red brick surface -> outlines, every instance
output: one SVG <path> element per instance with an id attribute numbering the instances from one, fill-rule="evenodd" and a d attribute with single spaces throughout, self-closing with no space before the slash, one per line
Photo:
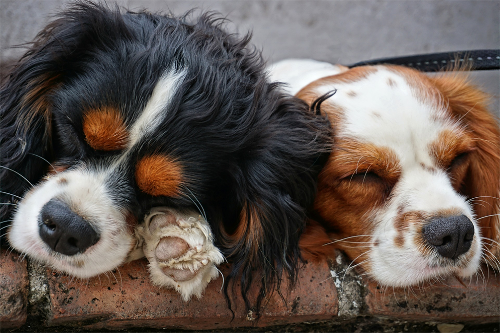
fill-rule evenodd
<path id="1" fill-rule="evenodd" d="M 151 285 L 146 267 L 146 261 L 138 260 L 122 267 L 112 275 L 98 277 L 82 282 L 60 274 L 49 273 L 49 286 L 53 312 L 52 318 L 48 321 L 50 325 L 77 325 L 92 329 L 107 328 L 120 329 L 134 326 L 197 329 L 211 329 L 235 327 L 279 325 L 307 321 L 327 320 L 336 316 L 338 307 L 336 291 L 326 263 L 316 266 L 311 265 L 301 271 L 297 288 L 290 293 L 284 295 L 285 303 L 278 294 L 274 294 L 268 302 L 264 305 L 261 318 L 256 322 L 252 315 L 245 312 L 243 304 L 240 299 L 234 303 L 235 317 L 233 321 L 221 289 L 222 278 L 212 281 L 201 299 L 195 298 L 185 303 L 176 292 Z M 227 266 L 221 269 L 227 271 Z"/>
<path id="2" fill-rule="evenodd" d="M 464 278 L 461 283 L 457 278 L 451 277 L 441 282 L 430 285 L 408 288 L 383 288 L 373 282 L 368 283 L 368 291 L 366 299 L 370 314 L 417 321 L 428 321 L 433 320 L 451 322 L 465 322 L 492 323 L 500 321 L 500 274 L 483 266 L 482 274 L 470 280 Z"/>
<path id="3" fill-rule="evenodd" d="M 19 254 L 3 249 L 0 252 L 0 330 L 20 327 L 25 323 L 27 316 L 28 277 L 27 270 L 27 265 L 26 261 L 20 261 Z"/>
<path id="4" fill-rule="evenodd" d="M 92 330 L 106 329 L 147 328 L 217 329 L 255 326 L 259 327 L 319 321 L 341 322 L 337 316 L 339 304 L 336 289 L 327 264 L 308 265 L 301 270 L 297 287 L 293 291 L 284 294 L 284 301 L 277 293 L 264 302 L 260 319 L 255 321 L 254 314 L 246 312 L 241 298 L 233 299 L 234 320 L 221 291 L 222 278 L 212 281 L 201 299 L 184 302 L 176 292 L 151 285 L 146 260 L 138 260 L 122 267 L 114 272 L 87 280 L 80 280 L 46 270 L 50 295 L 50 303 L 42 321 L 35 325 L 50 326 L 71 326 Z M 452 277 L 438 284 L 402 289 L 382 288 L 373 282 L 362 283 L 357 291 L 365 294 L 365 304 L 360 306 L 361 312 L 351 314 L 341 320 L 356 320 L 357 315 L 363 316 L 364 320 L 371 320 L 375 323 L 382 317 L 391 320 L 422 323 L 435 322 L 473 325 L 490 323 L 494 325 L 500 321 L 500 275 L 483 267 L 484 280 L 479 274 L 478 279 L 460 281 Z M 28 276 L 25 261 L 21 262 L 18 254 L 2 251 L 0 258 L 0 321 L 2 330 L 21 327 L 27 320 Z M 349 302 L 350 298 L 343 296 L 343 302 Z M 227 272 L 229 267 L 221 267 L 222 271 Z M 27 323 L 26 329 L 32 327 L 33 323 Z"/>

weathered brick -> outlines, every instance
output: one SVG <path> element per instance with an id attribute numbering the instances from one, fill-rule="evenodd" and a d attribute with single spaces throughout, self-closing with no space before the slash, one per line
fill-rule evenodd
<path id="1" fill-rule="evenodd" d="M 0 254 L 0 330 L 16 328 L 21 326 L 25 323 L 27 316 L 28 279 L 27 266 L 26 261 L 21 261 L 18 254 L 5 249 L 1 249 Z"/>
<path id="2" fill-rule="evenodd" d="M 300 272 L 297 287 L 289 293 L 284 295 L 284 301 L 276 292 L 263 306 L 261 318 L 256 322 L 252 315 L 244 311 L 244 305 L 239 297 L 233 304 L 235 315 L 233 320 L 222 291 L 222 277 L 211 282 L 201 299 L 192 299 L 185 303 L 175 291 L 154 286 L 150 283 L 146 260 L 139 260 L 123 266 L 117 272 L 82 281 L 67 276 L 49 272 L 49 285 L 53 314 L 49 321 L 49 325 L 78 325 L 94 329 L 104 328 L 121 329 L 132 327 L 158 327 L 197 329 L 212 329 L 234 327 L 277 325 L 307 321 L 327 320 L 336 316 L 338 308 L 336 291 L 326 263 L 317 266 L 309 265 Z M 222 272 L 227 272 L 229 267 L 222 267 Z M 255 295 L 255 290 L 251 294 Z"/>
<path id="3" fill-rule="evenodd" d="M 450 277 L 444 281 L 410 288 L 384 288 L 373 282 L 369 282 L 367 286 L 368 291 L 366 301 L 370 314 L 417 321 L 428 320 L 455 322 L 465 322 L 492 323 L 500 321 L 500 275 L 484 266 L 482 272 L 472 279 L 464 279 L 461 283 L 456 277 Z"/>

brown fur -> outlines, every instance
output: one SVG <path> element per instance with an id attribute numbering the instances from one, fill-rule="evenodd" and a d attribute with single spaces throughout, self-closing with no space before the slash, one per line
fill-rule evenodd
<path id="1" fill-rule="evenodd" d="M 466 82 L 466 78 L 448 74 L 441 77 L 429 77 L 416 71 L 395 66 L 387 66 L 392 70 L 404 75 L 412 87 L 417 98 L 429 100 L 437 106 L 448 105 L 448 116 L 467 125 L 467 132 L 461 133 L 443 132 L 429 149 L 440 169 L 448 171 L 455 189 L 468 198 L 480 197 L 471 201 L 486 244 L 485 256 L 493 263 L 495 259 L 487 251 L 491 251 L 500 257 L 500 247 L 491 240 L 498 242 L 500 237 L 500 223 L 497 216 L 488 216 L 498 214 L 500 186 L 500 136 L 497 120 L 487 111 L 487 95 Z M 353 259 L 363 255 L 367 247 L 353 245 L 348 242 L 367 242 L 371 238 L 362 236 L 324 246 L 328 243 L 355 235 L 371 235 L 371 225 L 362 224 L 369 220 L 369 214 L 385 203 L 387 196 L 384 191 L 383 182 L 396 184 L 399 176 L 398 162 L 393 153 L 352 139 L 335 137 L 333 151 L 318 180 L 318 192 L 314 206 L 314 214 L 318 221 L 310 221 L 300 243 L 303 255 L 306 260 L 316 260 L 333 254 L 332 247 L 342 249 Z M 373 72 L 373 68 L 356 68 L 346 72 L 314 82 L 299 92 L 297 96 L 310 104 L 318 97 L 317 88 L 339 81 L 352 82 Z M 325 101 L 320 109 L 327 114 L 331 121 L 335 134 L 342 126 L 343 115 L 345 111 Z M 376 180 L 363 184 L 363 172 L 375 171 L 384 182 Z M 402 220 L 399 229 L 404 230 L 408 222 L 407 214 L 401 216 Z M 355 170 L 361 175 L 353 179 L 349 179 Z M 400 237 L 395 241 L 403 247 L 404 238 Z M 424 217 L 413 216 L 411 220 L 423 221 Z M 429 251 L 422 245 L 420 251 Z M 364 258 L 357 258 L 358 263 Z"/>
<path id="2" fill-rule="evenodd" d="M 51 132 L 51 118 L 50 103 L 47 98 L 50 94 L 49 92 L 56 87 L 59 83 L 60 78 L 59 75 L 48 75 L 42 75 L 33 80 L 29 83 L 30 89 L 28 93 L 23 96 L 22 102 L 22 107 L 30 111 L 25 114 L 21 114 L 18 120 L 22 128 L 23 128 L 27 131 L 32 125 L 38 115 L 42 116 L 47 127 L 45 135 L 50 136 Z"/>
<path id="3" fill-rule="evenodd" d="M 240 221 L 235 231 L 230 233 L 225 231 L 223 232 L 224 244 L 228 246 L 233 246 L 238 243 L 242 244 L 260 244 L 263 234 L 262 225 L 259 219 L 260 217 L 258 208 L 247 204 L 245 204 L 241 212 L 239 221 Z M 254 250 L 253 253 L 250 253 L 250 257 L 256 257 L 258 246 L 249 246 L 249 248 Z M 233 253 L 234 255 L 238 251 L 243 249 L 239 249 Z"/>
<path id="4" fill-rule="evenodd" d="M 119 110 L 113 107 L 102 107 L 104 108 L 94 109 L 85 113 L 83 124 L 83 129 L 87 143 L 96 150 L 107 151 L 114 151 L 123 149 L 126 147 L 128 139 L 128 133 L 123 118 L 120 113 Z"/>
<path id="5" fill-rule="evenodd" d="M 170 157 L 162 155 L 151 155 L 140 160 L 137 165 L 135 176 L 138 187 L 144 192 L 154 196 L 162 196 L 177 197 L 181 194 L 180 187 L 182 183 L 182 167 L 178 161 L 176 161 Z"/>
<path id="6" fill-rule="evenodd" d="M 470 153 L 470 163 L 463 183 L 460 192 L 464 194 L 469 198 L 478 198 L 471 202 L 481 227 L 482 234 L 486 239 L 486 249 L 496 254 L 496 258 L 500 257 L 500 247 L 497 243 L 500 239 L 500 229 L 498 216 L 493 216 L 499 212 L 500 174 L 500 133 L 497 120 L 488 110 L 488 96 L 468 82 L 464 76 L 454 75 L 450 76 L 443 76 L 431 79 L 441 92 L 449 104 L 449 110 L 454 118 L 467 124 L 477 148 Z M 494 258 L 486 251 L 485 255 L 493 262 Z"/>

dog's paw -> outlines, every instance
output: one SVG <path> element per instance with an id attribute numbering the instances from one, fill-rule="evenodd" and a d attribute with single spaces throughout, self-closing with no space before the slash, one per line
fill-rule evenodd
<path id="1" fill-rule="evenodd" d="M 213 239 L 209 224 L 198 214 L 183 214 L 170 208 L 154 208 L 145 219 L 145 223 L 136 229 L 136 234 L 138 238 L 143 240 L 143 251 L 149 262 L 149 268 L 153 284 L 173 288 L 179 292 L 186 302 L 193 295 L 200 297 L 207 284 L 219 274 L 216 266 L 224 260 L 223 254 L 213 245 Z"/>

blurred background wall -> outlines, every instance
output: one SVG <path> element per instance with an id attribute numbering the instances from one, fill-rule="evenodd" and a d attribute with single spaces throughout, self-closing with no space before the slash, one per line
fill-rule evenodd
<path id="1" fill-rule="evenodd" d="M 172 12 L 180 15 L 193 8 L 205 11 L 211 10 L 219 12 L 230 20 L 229 29 L 242 34 L 253 30 L 253 43 L 262 50 L 265 58 L 270 62 L 292 57 L 304 57 L 344 64 L 375 58 L 422 53 L 485 48 L 500 48 L 500 1 L 468 0 L 312 0 L 208 0 L 202 1 L 180 0 L 107 0 L 108 5 L 115 4 L 133 10 L 146 9 L 150 11 Z M 0 0 L 0 64 L 19 57 L 25 50 L 12 47 L 30 41 L 58 10 L 65 8 L 71 2 L 67 0 Z M 474 72 L 471 78 L 493 96 L 492 110 L 499 114 L 500 71 Z"/>

